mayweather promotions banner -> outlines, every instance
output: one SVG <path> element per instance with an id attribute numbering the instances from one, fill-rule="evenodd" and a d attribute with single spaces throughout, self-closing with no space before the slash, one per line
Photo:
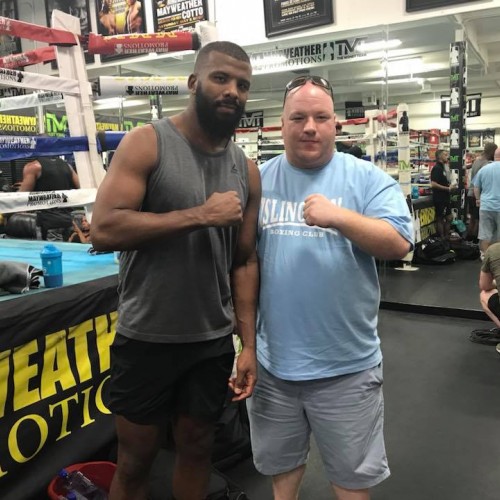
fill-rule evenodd
<path id="1" fill-rule="evenodd" d="M 42 292 L 0 302 L 0 315 L 2 319 L 2 333 L 0 341 L 0 488 L 2 500 L 19 500 L 25 498 L 46 498 L 42 495 L 50 481 L 62 467 L 82 461 L 95 459 L 95 454 L 115 438 L 113 421 L 105 402 L 110 364 L 110 346 L 114 338 L 117 306 L 116 275 L 80 284 Z"/>

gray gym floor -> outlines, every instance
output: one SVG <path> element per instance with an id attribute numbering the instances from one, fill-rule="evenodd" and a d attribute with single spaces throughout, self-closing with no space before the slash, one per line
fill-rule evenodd
<path id="1" fill-rule="evenodd" d="M 437 315 L 416 314 L 404 311 L 381 310 L 379 328 L 384 358 L 386 418 L 385 429 L 387 449 L 392 476 L 372 490 L 372 500 L 498 500 L 500 496 L 500 440 L 496 435 L 500 425 L 500 402 L 499 391 L 500 357 L 494 347 L 471 343 L 467 338 L 472 329 L 490 327 L 489 323 L 481 320 Z M 448 313 L 454 308 L 474 317 L 480 308 L 477 298 L 477 277 L 480 261 L 466 262 L 459 274 L 461 263 L 435 268 L 405 274 L 402 279 L 407 281 L 406 293 L 398 297 L 413 300 L 417 297 L 433 307 L 448 307 Z M 272 500 L 270 479 L 257 474 L 250 459 L 225 472 L 247 493 L 250 500 Z M 301 500 L 331 500 L 330 488 L 324 476 L 317 450 L 313 443 L 309 462 L 300 496 Z M 434 279 L 426 280 L 424 273 L 434 274 Z M 410 285 L 412 278 L 417 285 L 413 290 Z M 385 290 L 385 298 L 392 292 Z"/>

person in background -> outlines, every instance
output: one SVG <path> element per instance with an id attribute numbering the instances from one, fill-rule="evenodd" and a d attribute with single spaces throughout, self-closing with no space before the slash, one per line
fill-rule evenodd
<path id="1" fill-rule="evenodd" d="M 80 185 L 77 173 L 68 163 L 58 157 L 50 158 L 46 157 L 37 159 L 27 163 L 23 169 L 23 179 L 18 191 L 27 192 L 34 192 L 79 189 Z M 72 230 L 72 208 L 56 207 L 54 208 L 40 210 L 37 215 L 37 224 L 41 230 L 42 240 L 58 241 L 62 240 L 67 241 Z"/>
<path id="2" fill-rule="evenodd" d="M 493 322 L 498 329 L 500 329 L 500 305 L 498 289 L 498 283 L 500 283 L 500 243 L 494 243 L 486 250 L 480 272 L 479 283 L 481 305 L 484 311 Z"/>
<path id="3" fill-rule="evenodd" d="M 474 160 L 470 169 L 470 180 L 467 196 L 467 202 L 470 218 L 467 230 L 467 239 L 472 240 L 477 240 L 478 236 L 479 214 L 479 207 L 476 202 L 476 199 L 474 195 L 474 188 L 472 181 L 481 168 L 493 160 L 495 151 L 497 149 L 497 145 L 491 142 L 485 144 L 484 150 L 480 156 Z"/>
<path id="4" fill-rule="evenodd" d="M 389 476 L 383 434 L 382 353 L 376 327 L 380 295 L 375 259 L 400 260 L 412 249 L 413 227 L 407 203 L 397 182 L 375 165 L 348 154 L 334 152 L 335 118 L 332 87 L 326 79 L 315 76 L 299 76 L 286 85 L 282 123 L 285 153 L 261 165 L 262 200 L 259 218 L 258 244 L 261 278 L 257 334 L 258 380 L 253 396 L 248 401 L 254 462 L 258 471 L 271 476 L 275 500 L 296 500 L 307 462 L 310 434 L 314 435 L 329 480 L 338 500 L 368 500 L 371 488 Z"/>
<path id="5" fill-rule="evenodd" d="M 445 166 L 448 161 L 449 155 L 447 151 L 443 150 L 437 150 L 435 155 L 436 161 L 432 169 L 430 175 L 433 201 L 435 207 L 437 231 L 438 235 L 443 239 L 447 239 L 450 233 L 451 213 L 451 201 L 450 194 L 453 188 L 450 184 Z"/>
<path id="6" fill-rule="evenodd" d="M 236 401 L 243 400 L 252 394 L 256 378 L 255 324 L 258 283 L 258 267 L 255 246 L 257 219 L 260 202 L 260 179 L 258 169 L 231 140 L 243 113 L 248 96 L 252 71 L 248 54 L 238 45 L 224 41 L 208 43 L 198 53 L 193 72 L 188 79 L 190 98 L 187 108 L 179 114 L 133 129 L 121 141 L 96 197 L 91 226 L 91 239 L 95 249 L 120 251 L 120 301 L 115 339 L 111 349 L 111 371 L 109 407 L 116 416 L 118 443 L 117 469 L 111 487 L 110 500 L 146 500 L 150 468 L 160 446 L 161 432 L 171 418 L 177 457 L 173 475 L 173 495 L 180 500 L 200 500 L 206 497 L 215 424 L 220 416 L 228 391 L 228 379 Z M 244 345 L 236 363 L 236 376 L 231 376 L 234 360 L 232 333 L 236 329 Z"/>
<path id="7" fill-rule="evenodd" d="M 98 13 L 98 17 L 100 26 L 99 33 L 108 36 L 117 34 L 116 31 L 116 22 L 114 9 L 112 0 L 102 0 L 101 6 Z"/>
<path id="8" fill-rule="evenodd" d="M 497 148 L 494 153 L 494 161 L 482 167 L 472 179 L 473 188 L 477 206 L 479 207 L 479 223 L 478 238 L 482 257 L 489 246 L 489 245 L 500 240 L 500 148 Z"/>
<path id="9" fill-rule="evenodd" d="M 142 8 L 142 3 L 138 0 L 127 0 L 127 6 L 125 14 L 126 20 L 126 29 L 127 33 L 141 33 L 143 25 Z"/>
<path id="10" fill-rule="evenodd" d="M 363 152 L 360 146 L 355 145 L 353 146 L 346 152 L 356 157 L 357 158 L 361 159 L 363 155 Z"/>
<path id="11" fill-rule="evenodd" d="M 73 218 L 72 224 L 74 231 L 69 237 L 68 242 L 79 243 L 91 243 L 90 234 L 90 225 L 87 219 L 85 214 L 78 214 L 78 216 Z"/>
<path id="12" fill-rule="evenodd" d="M 336 149 L 339 152 L 348 153 L 350 148 L 352 147 L 352 142 L 350 141 L 345 141 L 339 140 L 335 143 Z M 342 124 L 338 122 L 336 124 L 336 137 L 339 138 L 342 136 L 347 136 L 348 134 L 347 132 L 343 132 L 342 129 Z"/>

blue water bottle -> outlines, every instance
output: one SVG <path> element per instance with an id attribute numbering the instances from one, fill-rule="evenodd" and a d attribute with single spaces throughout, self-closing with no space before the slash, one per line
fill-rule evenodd
<path id="1" fill-rule="evenodd" d="M 63 285 L 62 262 L 62 253 L 54 244 L 46 244 L 43 248 L 40 254 L 41 257 L 45 288 L 61 287 Z"/>

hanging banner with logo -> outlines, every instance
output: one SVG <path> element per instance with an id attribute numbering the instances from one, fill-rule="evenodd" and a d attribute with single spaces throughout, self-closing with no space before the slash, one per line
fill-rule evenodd
<path id="1" fill-rule="evenodd" d="M 451 172 L 457 174 L 459 195 L 459 199 L 452 199 L 452 203 L 458 210 L 459 218 L 462 218 L 465 207 L 465 170 L 462 169 L 464 160 L 466 146 L 465 141 L 466 137 L 467 95 L 466 46 L 466 41 L 452 43 L 450 47 L 450 151 L 449 166 Z"/>
<path id="2" fill-rule="evenodd" d="M 249 54 L 253 70 L 253 74 L 259 74 L 292 70 L 330 65 L 335 61 L 339 61 L 366 58 L 367 53 L 357 49 L 368 37 L 355 37 L 357 38 L 342 39 L 289 47 L 281 48 L 260 52 L 254 52 Z"/>
<path id="3" fill-rule="evenodd" d="M 157 33 L 178 30 L 194 30 L 196 23 L 208 20 L 208 12 L 206 0 L 153 0 L 154 31 Z"/>
<path id="4" fill-rule="evenodd" d="M 38 122 L 34 109 L 21 112 L 16 112 L 16 114 L 12 114 L 0 113 L 0 135 L 35 135 L 39 133 Z"/>
<path id="5" fill-rule="evenodd" d="M 0 57 L 4 57 L 8 55 L 18 53 L 22 51 L 20 38 L 9 34 L 0 34 Z M 0 0 L 0 13 L 4 18 L 18 20 L 18 11 L 17 0 Z"/>
<path id="6" fill-rule="evenodd" d="M 413 12 L 425 10 L 439 8 L 437 7 L 454 6 L 458 4 L 475 2 L 481 0 L 406 0 L 406 12 Z"/>
<path id="7" fill-rule="evenodd" d="M 467 118 L 481 116 L 481 93 L 478 93 L 467 96 L 467 112 L 466 114 Z M 450 96 L 445 95 L 441 95 L 441 118 L 450 118 Z"/>
<path id="8" fill-rule="evenodd" d="M 345 101 L 345 118 L 348 119 L 365 118 L 365 109 L 363 105 L 362 101 Z"/>
<path id="9" fill-rule="evenodd" d="M 331 0 L 264 0 L 264 12 L 265 18 L 266 36 L 271 37 L 293 32 L 301 31 L 319 26 L 333 23 L 333 12 Z"/>
<path id="10" fill-rule="evenodd" d="M 256 110 L 249 112 L 245 112 L 241 118 L 237 129 L 245 129 L 262 128 L 264 125 L 264 110 Z"/>

